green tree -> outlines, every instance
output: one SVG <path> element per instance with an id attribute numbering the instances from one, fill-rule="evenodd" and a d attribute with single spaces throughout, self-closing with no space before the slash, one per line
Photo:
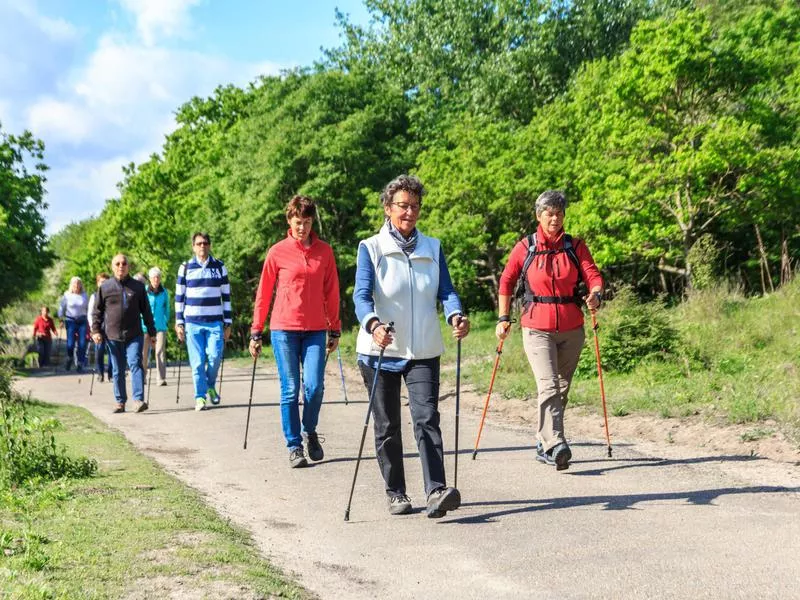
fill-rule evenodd
<path id="1" fill-rule="evenodd" d="M 20 136 L 4 133 L 0 124 L 0 245 L 4 249 L 0 255 L 0 278 L 3 282 L 0 292 L 0 309 L 14 301 L 23 297 L 38 286 L 43 270 L 53 259 L 46 247 L 45 224 L 42 212 L 47 206 L 44 200 L 45 184 L 44 144 L 27 131 Z"/>

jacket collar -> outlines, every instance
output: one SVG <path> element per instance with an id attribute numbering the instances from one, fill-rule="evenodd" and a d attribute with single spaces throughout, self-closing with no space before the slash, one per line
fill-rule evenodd
<path id="1" fill-rule="evenodd" d="M 554 238 L 550 239 L 545 232 L 541 225 L 538 225 L 537 230 L 537 240 L 539 244 L 549 248 L 556 248 L 561 247 L 564 234 L 563 226 Z"/>
<path id="2" fill-rule="evenodd" d="M 403 252 L 399 247 L 396 242 L 389 232 L 388 227 L 384 222 L 378 234 L 378 242 L 380 251 L 382 255 L 397 254 L 403 254 Z M 432 256 L 432 251 L 428 242 L 428 238 L 420 232 L 418 232 L 418 239 L 416 247 L 409 257 L 411 259 L 424 257 L 436 260 L 438 257 Z"/>
<path id="3" fill-rule="evenodd" d="M 311 243 L 308 247 L 303 246 L 301 242 L 292 237 L 290 227 L 287 231 L 287 239 L 289 240 L 304 251 L 309 249 L 315 245 L 319 239 L 315 231 L 313 229 L 310 233 L 310 237 Z"/>

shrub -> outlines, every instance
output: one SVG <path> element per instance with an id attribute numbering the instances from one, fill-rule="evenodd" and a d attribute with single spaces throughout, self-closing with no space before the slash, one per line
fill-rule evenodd
<path id="1" fill-rule="evenodd" d="M 672 357 L 679 343 L 679 333 L 670 323 L 668 314 L 663 302 L 659 300 L 645 303 L 639 301 L 630 287 L 623 287 L 598 315 L 598 319 L 600 326 L 598 330 L 603 370 L 610 372 L 628 372 L 644 361 Z M 584 348 L 578 368 L 579 375 L 592 375 L 596 370 L 594 351 L 590 348 Z M 591 327 L 591 319 L 587 318 L 587 346 L 593 346 L 594 342 Z"/>
<path id="2" fill-rule="evenodd" d="M 77 478 L 92 476 L 97 470 L 97 462 L 86 457 L 73 458 L 66 455 L 65 449 L 56 444 L 54 430 L 58 428 L 59 422 L 55 419 L 41 419 L 30 414 L 28 403 L 11 389 L 11 377 L 8 369 L 0 368 L 0 483 L 5 486 L 21 484 L 32 480 L 41 479 Z"/>

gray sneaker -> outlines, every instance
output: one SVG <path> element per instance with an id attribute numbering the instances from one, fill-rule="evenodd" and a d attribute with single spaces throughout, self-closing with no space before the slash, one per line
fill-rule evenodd
<path id="1" fill-rule="evenodd" d="M 321 439 L 316 432 L 306 433 L 306 440 L 307 444 L 308 456 L 312 461 L 321 461 L 324 457 L 324 451 L 320 443 L 324 441 L 324 438 Z"/>
<path id="2" fill-rule="evenodd" d="M 291 468 L 299 468 L 309 466 L 302 447 L 298 447 L 290 449 L 289 454 L 289 460 Z"/>
<path id="3" fill-rule="evenodd" d="M 442 518 L 448 511 L 455 510 L 460 507 L 461 501 L 460 493 L 456 488 L 448 487 L 441 487 L 434 491 L 428 496 L 427 505 L 427 514 L 428 518 Z"/>
<path id="4" fill-rule="evenodd" d="M 565 470 L 569 468 L 570 464 L 569 463 L 572 457 L 571 451 L 568 445 L 564 441 L 553 448 L 550 452 L 556 467 L 557 471 Z"/>
<path id="5" fill-rule="evenodd" d="M 411 513 L 412 509 L 411 498 L 404 494 L 392 496 L 387 498 L 390 514 L 395 515 L 402 515 Z"/>

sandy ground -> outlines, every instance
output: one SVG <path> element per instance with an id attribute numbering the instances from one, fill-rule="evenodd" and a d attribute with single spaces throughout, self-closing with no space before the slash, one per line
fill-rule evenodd
<path id="1" fill-rule="evenodd" d="M 322 598 L 800 598 L 800 469 L 797 449 L 778 437 L 742 443 L 738 428 L 720 428 L 698 421 L 611 417 L 613 458 L 608 459 L 600 417 L 568 410 L 567 425 L 574 456 L 570 470 L 559 473 L 534 461 L 535 411 L 524 403 L 492 403 L 476 460 L 470 460 L 483 399 L 465 389 L 461 399 L 458 483 L 463 499 L 462 507 L 437 521 L 425 518 L 421 471 L 406 409 L 404 419 L 407 484 L 417 510 L 411 516 L 389 516 L 369 434 L 354 496 L 350 522 L 343 519 L 367 408 L 366 391 L 349 370 L 347 406 L 344 402 L 338 370 L 333 362 L 328 366 L 326 398 L 319 431 L 325 438 L 326 459 L 304 470 L 290 470 L 281 433 L 276 374 L 264 364 L 257 371 L 247 450 L 242 449 L 251 371 L 226 367 L 220 408 L 194 413 L 188 369 L 183 368 L 179 404 L 172 369 L 167 387 L 152 387 L 151 411 L 141 414 L 112 415 L 111 385 L 96 383 L 90 397 L 90 376 L 59 373 L 18 380 L 17 387 L 43 400 L 84 406 L 171 472 L 200 491 L 220 513 L 250 530 L 265 556 Z M 442 421 L 449 478 L 454 476 L 454 392 L 446 371 L 442 383 Z"/>

